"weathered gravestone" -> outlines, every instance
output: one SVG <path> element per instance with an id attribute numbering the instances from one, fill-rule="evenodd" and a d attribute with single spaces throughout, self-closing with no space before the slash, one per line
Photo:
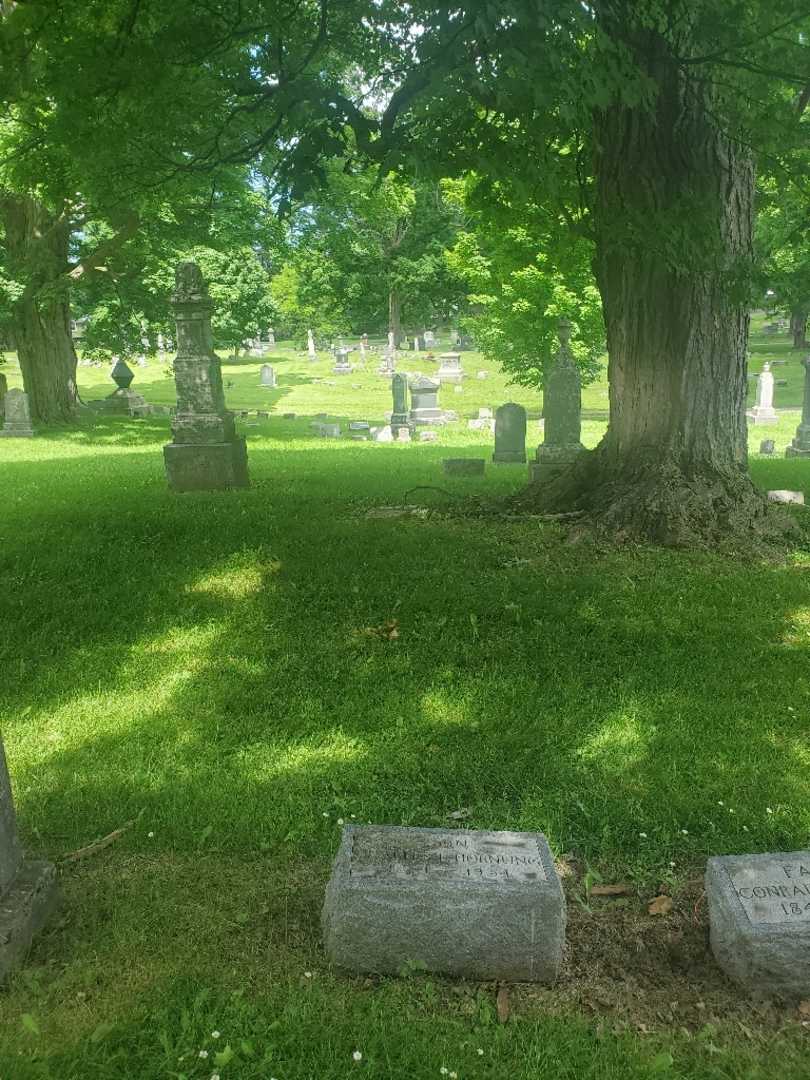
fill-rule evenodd
<path id="1" fill-rule="evenodd" d="M 44 861 L 24 859 L 17 833 L 15 811 L 3 745 L 0 739 L 0 984 L 23 961 L 35 934 L 39 931 L 54 908 L 57 898 L 56 875 L 54 865 Z"/>
<path id="2" fill-rule="evenodd" d="M 408 386 L 407 375 L 400 373 L 395 373 L 391 381 L 393 404 L 391 419 L 391 428 L 394 434 L 398 433 L 400 428 L 407 427 L 409 423 L 408 404 Z"/>
<path id="3" fill-rule="evenodd" d="M 526 461 L 526 447 L 527 415 L 524 407 L 516 403 L 509 402 L 501 406 L 496 410 L 495 423 L 495 447 L 492 460 L 497 463 L 521 463 Z"/>
<path id="4" fill-rule="evenodd" d="M 757 390 L 757 401 L 755 406 L 745 414 L 755 424 L 774 423 L 778 422 L 778 416 L 773 406 L 774 378 L 770 370 L 770 365 L 765 363 L 758 379 Z"/>
<path id="5" fill-rule="evenodd" d="M 711 947 L 716 959 L 726 974 L 756 996 L 810 997 L 810 851 L 713 857 L 708 860 L 705 883 L 709 914 Z"/>
<path id="6" fill-rule="evenodd" d="M 178 349 L 174 365 L 177 400 L 177 409 L 172 422 L 173 442 L 163 448 L 169 486 L 176 491 L 224 489 L 249 486 L 245 438 L 236 435 L 233 414 L 225 408 L 220 360 L 212 349 L 211 314 L 213 305 L 199 267 L 194 262 L 183 262 L 177 267 L 175 291 L 171 298 L 177 327 Z"/>
<path id="7" fill-rule="evenodd" d="M 409 416 L 411 424 L 417 425 L 422 424 L 439 423 L 443 422 L 443 413 L 438 403 L 439 382 L 426 377 L 421 376 L 410 383 L 411 405 Z"/>
<path id="8" fill-rule="evenodd" d="M 390 377 L 393 375 L 395 368 L 396 353 L 390 346 L 386 346 L 383 352 L 382 359 L 378 368 L 378 374 L 384 377 Z"/>
<path id="9" fill-rule="evenodd" d="M 0 432 L 0 436 L 7 437 L 32 437 L 34 433 L 31 425 L 28 395 L 21 390 L 15 388 L 7 392 L 3 400 L 4 410 L 4 424 Z"/>
<path id="10" fill-rule="evenodd" d="M 307 331 L 307 348 L 308 356 L 310 361 L 317 361 L 317 355 L 316 348 L 312 330 L 311 329 Z"/>
<path id="11" fill-rule="evenodd" d="M 500 832 L 367 826 L 346 826 L 326 893 L 323 915 L 324 944 L 333 963 L 359 971 L 397 974 L 413 966 L 435 972 L 481 980 L 554 982 L 561 964 L 566 919 L 563 893 L 546 839 L 539 833 Z"/>
<path id="12" fill-rule="evenodd" d="M 260 378 L 261 386 L 269 388 L 276 388 L 277 386 L 276 376 L 272 365 L 266 364 L 261 366 Z"/>
<path id="13" fill-rule="evenodd" d="M 344 347 L 339 347 L 335 352 L 335 363 L 333 367 L 333 374 L 350 374 L 352 371 L 352 366 L 349 361 L 349 350 Z"/>
<path id="14" fill-rule="evenodd" d="M 773 455 L 775 448 L 775 441 L 772 439 L 761 440 L 760 447 L 760 454 L 767 455 Z"/>
<path id="15" fill-rule="evenodd" d="M 456 352 L 446 352 L 439 355 L 440 366 L 437 372 L 437 379 L 442 383 L 446 382 L 451 383 L 458 383 L 462 381 L 466 373 L 462 370 L 460 353 Z"/>
<path id="16" fill-rule="evenodd" d="M 791 444 L 786 450 L 786 457 L 810 457 L 810 356 L 801 361 L 805 369 L 802 416 Z"/>
<path id="17" fill-rule="evenodd" d="M 4 399 L 8 391 L 8 385 L 6 375 L 0 371 L 0 417 L 2 417 L 4 413 Z"/>
<path id="18" fill-rule="evenodd" d="M 535 462 L 529 463 L 530 480 L 544 480 L 552 478 L 575 461 L 583 449 L 580 439 L 581 427 L 581 386 L 580 375 L 570 347 L 571 323 L 566 319 L 560 319 L 558 325 L 559 348 L 545 383 L 544 396 L 544 441 L 537 449 Z"/>

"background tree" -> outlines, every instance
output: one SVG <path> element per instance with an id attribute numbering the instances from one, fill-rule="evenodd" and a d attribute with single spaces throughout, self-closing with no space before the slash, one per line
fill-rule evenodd
<path id="1" fill-rule="evenodd" d="M 311 325 L 325 333 L 392 330 L 398 343 L 405 327 L 414 334 L 447 319 L 450 310 L 463 297 L 463 287 L 446 262 L 445 251 L 457 233 L 461 219 L 458 207 L 446 202 L 439 184 L 391 174 L 380 176 L 376 169 L 351 167 L 342 159 L 327 165 L 324 182 L 307 202 L 297 207 L 290 221 L 289 262 L 276 289 L 285 295 L 284 309 L 300 330 Z"/>
<path id="2" fill-rule="evenodd" d="M 448 264 L 469 289 L 467 302 L 472 310 L 461 321 L 485 354 L 502 365 L 519 385 L 542 387 L 548 364 L 559 346 L 557 323 L 563 315 L 573 323 L 573 349 L 585 384 L 597 377 L 604 348 L 604 327 L 600 297 L 591 269 L 594 244 L 585 236 L 573 235 L 564 219 L 552 220 L 538 204 L 514 198 L 506 182 L 489 183 L 472 174 L 464 181 L 446 185 L 454 198 L 464 205 L 468 224 L 447 254 Z"/>
<path id="3" fill-rule="evenodd" d="M 774 294 L 766 299 L 768 308 L 784 313 L 789 319 L 794 349 L 808 348 L 806 333 L 810 304 L 810 193 L 804 190 L 805 170 L 795 154 L 791 169 L 761 176 L 758 185 L 759 206 L 755 234 L 760 292 L 765 295 L 768 289 Z"/>

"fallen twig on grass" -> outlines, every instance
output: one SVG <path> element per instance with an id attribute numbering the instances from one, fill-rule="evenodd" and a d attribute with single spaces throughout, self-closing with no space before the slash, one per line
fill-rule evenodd
<path id="1" fill-rule="evenodd" d="M 67 863 L 76 862 L 95 854 L 114 843 L 127 831 L 135 825 L 142 815 L 142 810 L 136 818 L 130 820 L 117 829 L 85 846 L 67 854 L 62 858 L 61 863 Z"/>

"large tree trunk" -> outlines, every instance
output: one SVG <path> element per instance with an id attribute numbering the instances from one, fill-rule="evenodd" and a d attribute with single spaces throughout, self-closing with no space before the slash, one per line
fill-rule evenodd
<path id="1" fill-rule="evenodd" d="M 398 348 L 401 342 L 402 337 L 401 328 L 401 309 L 400 298 L 396 288 L 391 288 L 389 294 L 389 332 L 394 333 L 394 344 Z"/>
<path id="2" fill-rule="evenodd" d="M 71 336 L 68 286 L 65 275 L 68 265 L 69 231 L 67 225 L 55 221 L 42 206 L 33 199 L 8 195 L 0 199 L 12 274 L 23 285 L 23 294 L 12 307 L 12 324 L 25 391 L 28 395 L 33 419 L 46 425 L 74 420 L 77 406 L 76 357 Z"/>
<path id="3" fill-rule="evenodd" d="M 790 328 L 793 339 L 793 349 L 806 349 L 808 345 L 806 334 L 808 313 L 804 310 L 796 310 L 791 311 L 790 322 Z"/>
<path id="4" fill-rule="evenodd" d="M 550 511 L 584 511 L 601 524 L 624 533 L 667 544 L 709 544 L 758 532 L 771 518 L 763 498 L 754 488 L 747 473 L 747 434 L 745 414 L 748 313 L 745 287 L 752 251 L 753 164 L 746 150 L 730 141 L 715 122 L 708 90 L 689 69 L 677 63 L 665 39 L 645 31 L 627 41 L 659 92 L 650 110 L 618 103 L 595 116 L 597 200 L 595 209 L 596 249 L 595 269 L 603 303 L 609 359 L 610 421 L 601 445 L 553 481 L 531 485 L 528 500 Z"/>

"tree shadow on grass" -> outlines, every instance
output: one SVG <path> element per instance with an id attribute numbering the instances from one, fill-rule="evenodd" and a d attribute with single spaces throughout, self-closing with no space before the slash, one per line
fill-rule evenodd
<path id="1" fill-rule="evenodd" d="M 31 530 L 3 546 L 5 604 L 15 635 L 4 643 L 5 669 L 20 673 L 2 692 L 23 778 L 22 813 L 49 847 L 78 845 L 147 805 L 185 847 L 211 822 L 238 848 L 251 849 L 259 833 L 275 844 L 290 836 L 308 852 L 321 851 L 320 813 L 438 825 L 459 806 L 470 807 L 475 825 L 543 828 L 562 846 L 575 845 L 591 857 L 650 859 L 637 833 L 653 837 L 653 858 L 747 842 L 796 844 L 806 828 L 804 738 L 810 685 L 801 671 L 810 590 L 801 571 L 658 552 L 628 554 L 566 547 L 557 531 L 530 524 L 445 520 L 367 520 L 346 502 L 373 500 L 396 489 L 396 458 L 403 457 L 403 483 L 418 480 L 413 463 L 396 448 L 394 455 L 317 453 L 321 467 L 302 477 L 299 461 L 275 469 L 259 491 L 175 496 L 146 483 L 136 458 L 108 485 L 42 509 Z M 392 618 L 400 624 L 395 643 L 374 631 Z M 718 800 L 737 808 L 733 821 L 718 812 Z M 786 812 L 765 817 L 775 802 Z"/>
<path id="2" fill-rule="evenodd" d="M 145 812 L 114 850 L 117 870 L 97 874 L 86 911 L 80 905 L 82 870 L 68 890 L 77 906 L 69 931 L 48 936 L 40 948 L 64 960 L 63 987 L 126 964 L 125 994 L 142 992 L 156 971 L 139 962 L 135 923 L 168 949 L 155 1001 L 173 1000 L 181 961 L 204 981 L 219 960 L 192 961 L 183 926 L 213 925 L 209 944 L 243 932 L 240 911 L 255 920 L 263 852 L 274 893 L 255 927 L 253 953 L 298 922 L 279 953 L 278 984 L 317 957 L 317 898 L 338 837 L 337 819 L 444 826 L 459 809 L 470 827 L 542 829 L 560 851 L 573 849 L 590 862 L 651 877 L 699 861 L 710 852 L 790 849 L 805 844 L 808 826 L 806 730 L 810 701 L 810 584 L 800 566 L 753 565 L 663 551 L 619 551 L 567 545 L 562 531 L 533 523 L 365 518 L 358 508 L 368 501 L 398 501 L 400 482 L 415 485 L 422 466 L 406 446 L 257 452 L 255 491 L 173 496 L 161 485 L 159 456 L 145 469 L 142 454 L 120 455 L 99 474 L 96 461 L 73 462 L 57 477 L 48 462 L 15 466 L 21 502 L 8 505 L 1 551 L 3 626 L 0 700 L 21 825 L 28 845 L 57 858 Z M 292 897 L 303 857 L 309 859 L 303 901 Z M 425 469 L 435 469 L 442 447 L 424 447 Z M 153 861 L 186 867 L 161 876 Z M 396 640 L 384 628 L 392 619 L 399 625 Z"/>

